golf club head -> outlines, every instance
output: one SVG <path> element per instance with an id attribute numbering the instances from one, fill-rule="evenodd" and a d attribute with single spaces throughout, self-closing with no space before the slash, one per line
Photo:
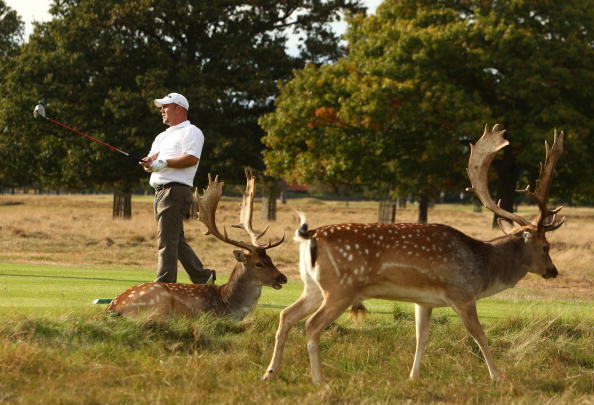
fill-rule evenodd
<path id="1" fill-rule="evenodd" d="M 33 114 L 36 119 L 39 116 L 43 117 L 41 118 L 46 118 L 45 114 L 45 110 L 43 105 L 42 104 L 38 104 L 35 108 Z"/>

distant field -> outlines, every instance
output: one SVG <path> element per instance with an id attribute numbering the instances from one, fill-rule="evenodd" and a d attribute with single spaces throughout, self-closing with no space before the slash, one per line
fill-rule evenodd
<path id="1" fill-rule="evenodd" d="M 104 315 L 105 305 L 92 305 L 92 299 L 112 297 L 130 286 L 154 279 L 155 256 L 154 225 L 150 197 L 134 198 L 132 220 L 112 220 L 110 196 L 0 196 L 0 398 L 0 403 L 45 403 L 68 404 L 220 403 L 305 404 L 334 403 L 407 403 L 590 404 L 594 402 L 594 208 L 564 208 L 568 224 L 550 235 L 553 259 L 561 275 L 552 281 L 529 275 L 517 287 L 479 302 L 478 310 L 499 367 L 508 378 L 501 384 L 492 384 L 480 352 L 451 309 L 436 310 L 419 382 L 406 380 L 414 352 L 414 321 L 412 304 L 373 300 L 366 304 L 372 313 L 361 323 L 342 317 L 322 335 L 321 349 L 328 384 L 317 388 L 310 383 L 303 322 L 290 335 L 278 381 L 264 384 L 259 379 L 270 358 L 279 311 L 299 296 L 301 289 L 297 266 L 297 249 L 289 239 L 297 224 L 294 208 L 305 211 L 313 227 L 328 223 L 376 221 L 376 202 L 343 202 L 300 199 L 279 206 L 278 216 L 268 233 L 274 238 L 286 232 L 287 244 L 268 252 L 278 266 L 291 280 L 280 292 L 266 287 L 257 309 L 241 323 L 205 316 L 195 320 L 180 319 L 165 323 L 133 322 Z M 481 240 L 500 235 L 490 227 L 490 213 L 474 213 L 470 206 L 437 205 L 430 210 L 429 221 L 450 224 Z M 202 236 L 202 225 L 192 220 L 185 225 L 188 238 L 207 266 L 217 269 L 222 284 L 235 264 L 230 247 L 211 237 Z M 225 198 L 218 214 L 220 226 L 237 222 L 239 199 Z M 415 222 L 416 207 L 398 210 L 398 221 Z M 520 207 L 523 216 L 534 212 L 534 207 Z M 263 227 L 258 215 L 253 215 L 258 228 Z M 188 281 L 180 270 L 180 282 Z"/>

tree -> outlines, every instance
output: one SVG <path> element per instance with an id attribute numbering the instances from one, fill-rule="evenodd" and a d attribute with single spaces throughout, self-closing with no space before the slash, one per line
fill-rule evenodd
<path id="1" fill-rule="evenodd" d="M 285 176 L 288 180 L 359 184 L 390 189 L 392 194 L 414 193 L 421 201 L 419 221 L 426 222 L 428 198 L 445 188 L 462 187 L 464 150 L 458 141 L 473 132 L 472 122 L 489 112 L 476 97 L 468 97 L 462 84 L 451 82 L 439 72 L 439 66 L 424 49 L 446 47 L 451 40 L 465 36 L 464 27 L 445 33 L 431 27 L 414 31 L 400 19 L 393 16 L 385 17 L 379 9 L 377 17 L 358 16 L 353 19 L 347 38 L 349 42 L 349 54 L 334 65 L 319 67 L 309 66 L 296 74 L 294 79 L 282 87 L 275 111 L 259 121 L 268 134 L 263 141 L 269 148 L 265 153 L 265 160 L 271 173 Z"/>
<path id="2" fill-rule="evenodd" d="M 461 189 L 467 182 L 463 170 L 467 155 L 458 141 L 478 138 L 486 122 L 503 124 L 514 141 L 501 160 L 494 162 L 499 178 L 498 196 L 506 205 L 513 201 L 513 192 L 520 174 L 529 180 L 536 177 L 535 153 L 542 154 L 542 138 L 555 127 L 564 127 L 568 133 L 568 144 L 583 152 L 592 149 L 592 101 L 586 97 L 593 91 L 592 10 L 582 1 L 557 2 L 505 1 L 439 1 L 387 0 L 379 7 L 375 16 L 356 15 L 351 19 L 346 36 L 350 52 L 335 64 L 321 67 L 308 66 L 282 87 L 276 111 L 259 121 L 267 133 L 265 159 L 269 172 L 302 181 L 344 181 L 355 184 L 392 182 L 394 189 L 415 193 L 421 200 L 441 189 Z M 584 187 L 561 188 L 569 198 L 592 188 L 591 181 L 569 176 L 582 166 L 590 175 L 594 169 L 583 159 L 560 168 L 557 182 Z"/>
<path id="3" fill-rule="evenodd" d="M 4 94 L 9 94 L 4 91 L 6 80 L 6 76 L 15 58 L 18 54 L 20 44 L 22 40 L 24 29 L 24 24 L 16 12 L 6 5 L 4 1 L 0 0 L 0 91 Z M 19 150 L 18 142 L 14 142 L 9 135 L 11 128 L 6 118 L 6 108 L 11 107 L 5 104 L 4 108 L 0 108 L 0 150 L 7 148 L 12 148 Z M 0 188 L 3 186 L 14 186 L 18 184 L 24 173 L 19 171 L 3 170 L 0 173 Z M 9 169 L 5 165 L 4 169 Z"/>
<path id="4" fill-rule="evenodd" d="M 259 115 L 272 109 L 271 101 L 277 93 L 275 81 L 289 76 L 292 69 L 302 67 L 306 59 L 317 63 L 335 59 L 341 52 L 336 35 L 332 34 L 329 23 L 336 20 L 343 9 L 359 10 L 359 0 L 301 1 L 217 1 L 179 0 L 165 3 L 151 0 L 131 1 L 55 0 L 51 8 L 52 20 L 37 26 L 8 76 L 8 89 L 19 94 L 13 99 L 14 108 L 8 111 L 9 119 L 18 124 L 42 95 L 48 100 L 48 115 L 132 153 L 144 155 L 162 124 L 151 100 L 173 91 L 183 93 L 190 101 L 190 119 L 204 131 L 207 138 L 199 172 L 201 180 L 210 170 L 222 174 L 226 180 L 243 181 L 241 167 L 263 168 L 260 139 L 263 134 L 256 121 Z M 32 145 L 43 145 L 38 161 L 42 183 L 78 188 L 116 186 L 129 189 L 147 176 L 132 162 L 82 138 L 66 134 L 58 128 L 42 128 L 28 120 L 18 128 L 18 136 L 27 136 Z M 289 33 L 294 29 L 305 37 L 301 56 L 290 56 L 286 47 Z"/>

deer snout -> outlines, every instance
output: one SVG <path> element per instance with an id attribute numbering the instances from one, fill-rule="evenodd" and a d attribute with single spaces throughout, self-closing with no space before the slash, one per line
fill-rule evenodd
<path id="1" fill-rule="evenodd" d="M 543 273 L 543 278 L 547 279 L 550 278 L 556 278 L 558 274 L 558 272 L 555 266 L 551 266 L 553 267 L 548 268 L 544 275 Z"/>
<path id="2" fill-rule="evenodd" d="M 271 286 L 275 289 L 280 289 L 282 288 L 282 284 L 286 284 L 288 280 L 286 276 L 284 274 L 280 273 L 275 280 L 275 283 Z"/>

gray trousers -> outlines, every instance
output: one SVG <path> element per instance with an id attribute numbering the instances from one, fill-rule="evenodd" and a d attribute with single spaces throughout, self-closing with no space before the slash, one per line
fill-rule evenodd
<path id="1" fill-rule="evenodd" d="M 176 185 L 156 191 L 154 206 L 154 212 L 157 223 L 157 241 L 158 249 L 157 282 L 169 282 L 173 283 L 177 281 L 177 261 L 179 260 L 193 283 L 205 283 L 210 275 L 209 271 L 204 270 L 202 263 L 185 239 L 183 225 L 183 221 L 189 211 L 192 200 L 192 192 L 190 186 Z"/>

